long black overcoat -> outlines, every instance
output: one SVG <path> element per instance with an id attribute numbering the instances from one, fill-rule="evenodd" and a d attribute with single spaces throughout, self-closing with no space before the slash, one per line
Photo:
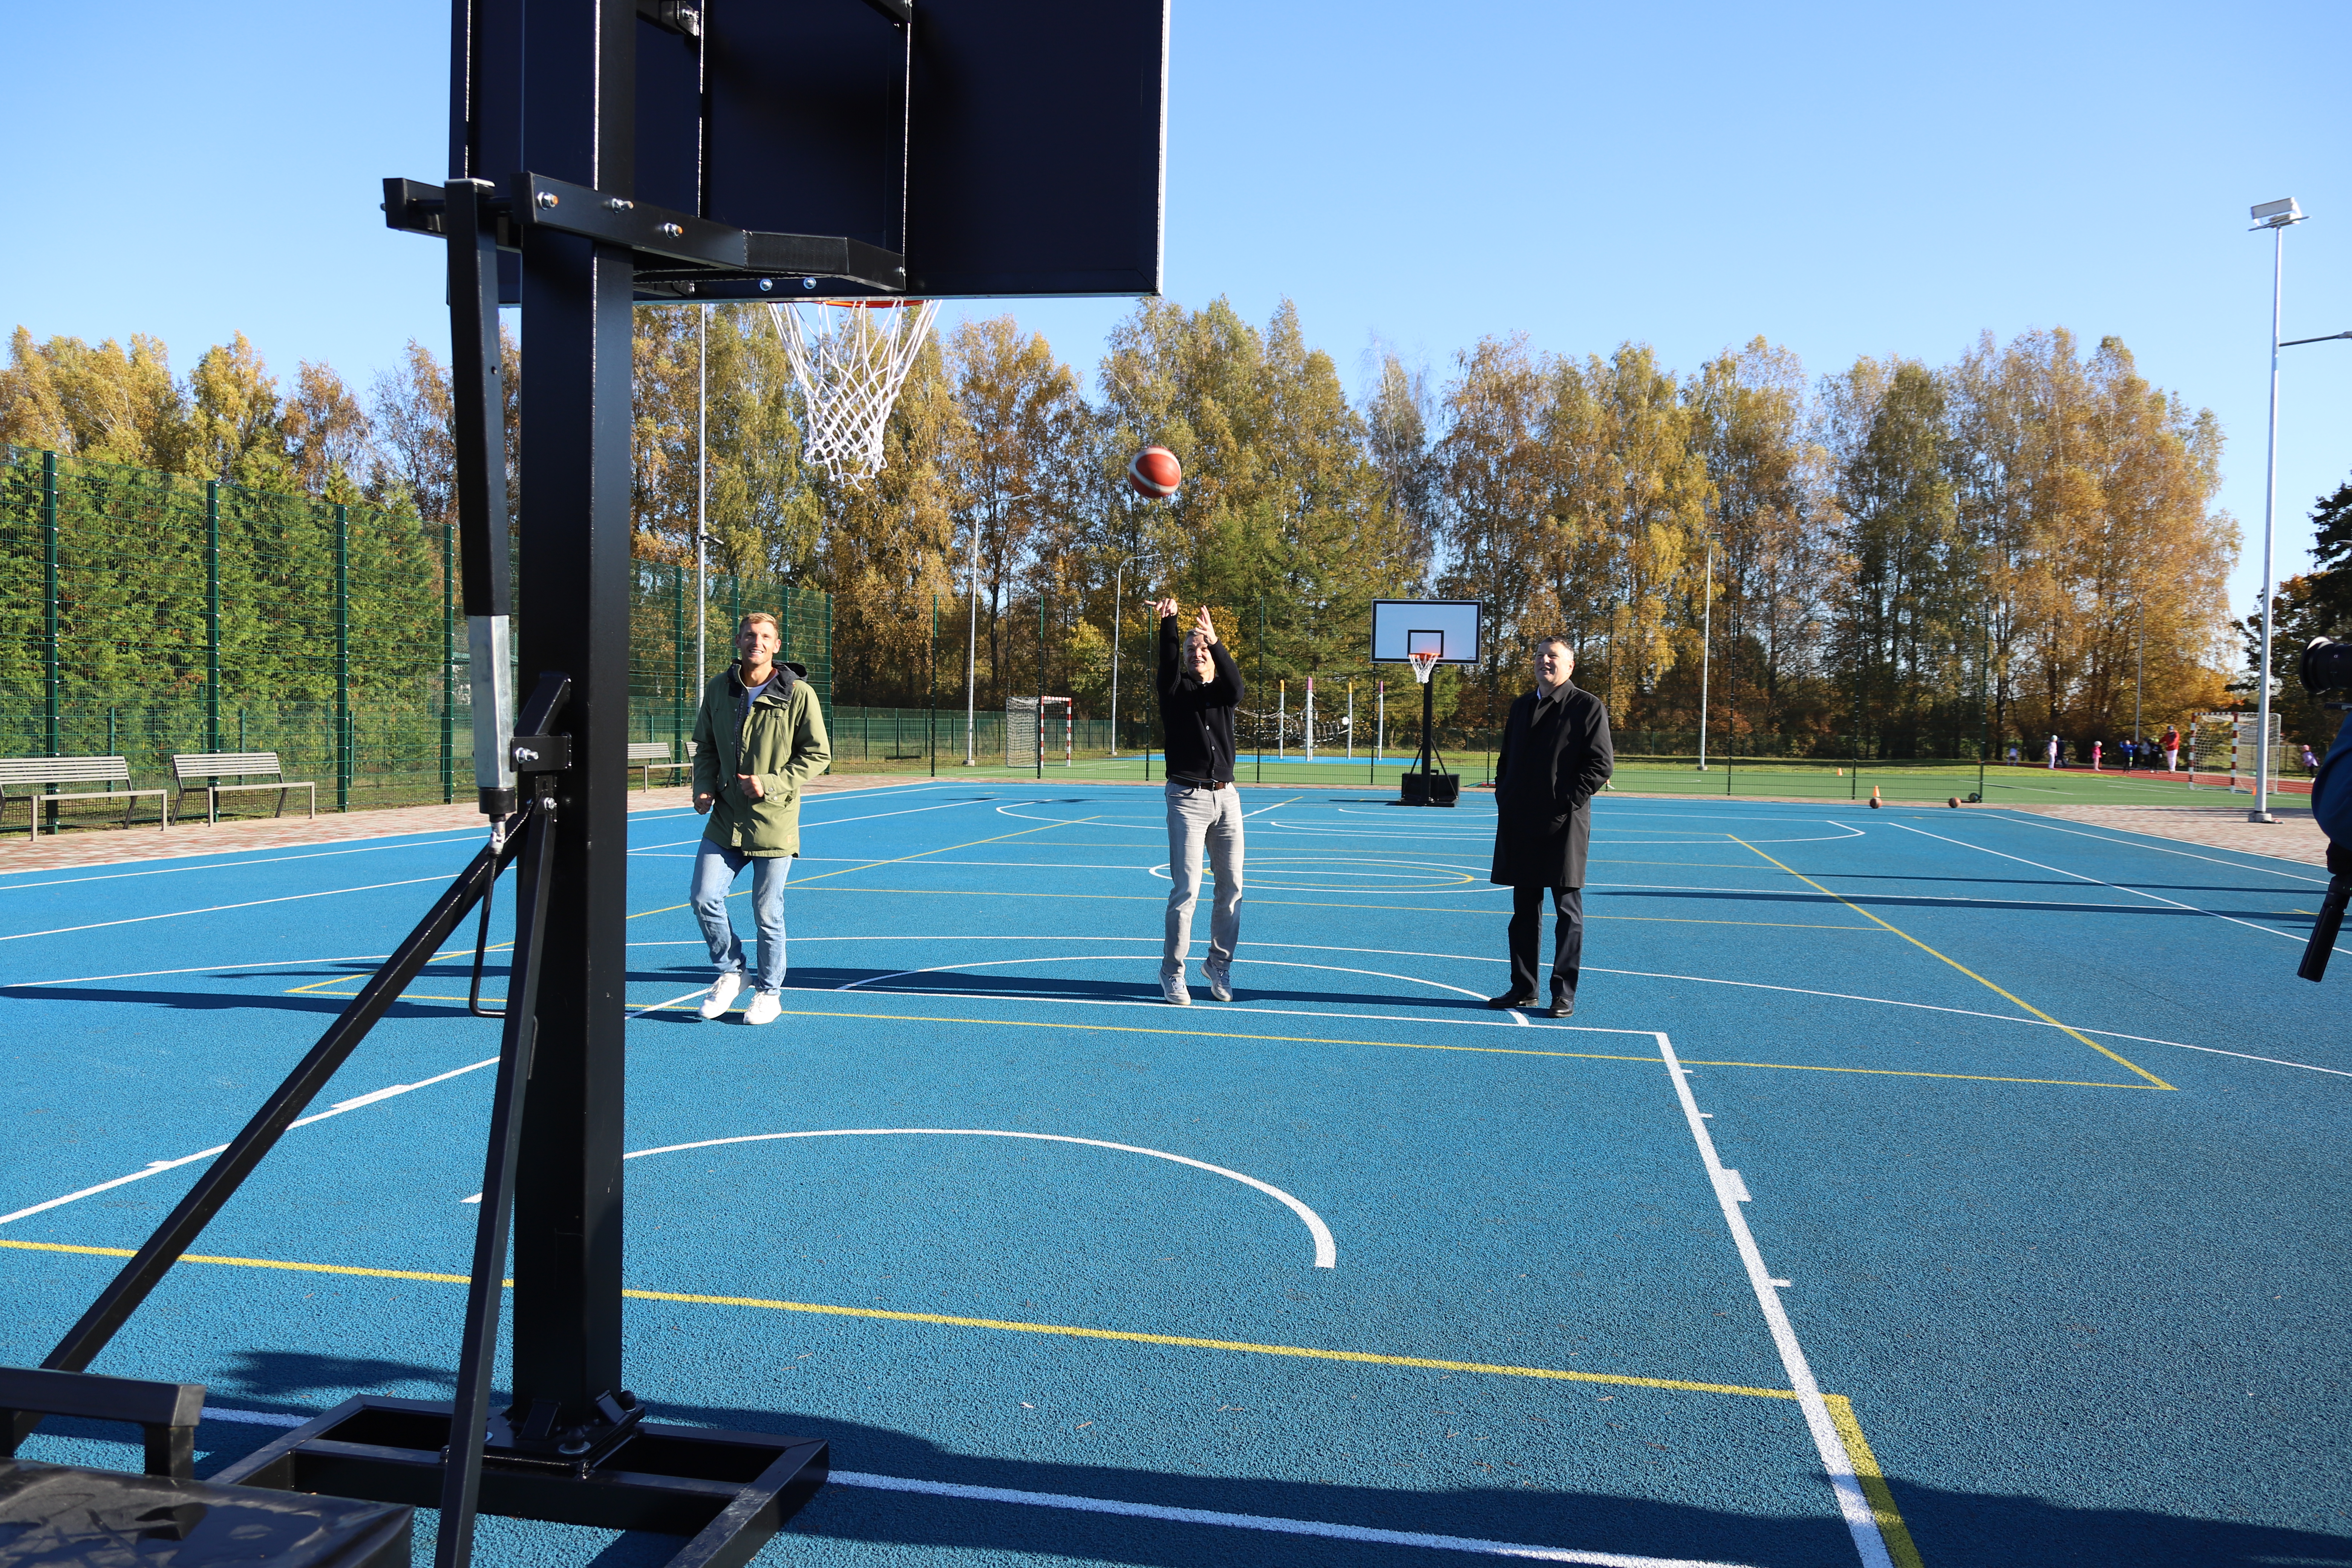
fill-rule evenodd
<path id="1" fill-rule="evenodd" d="M 1613 772 L 1613 747 L 1604 705 L 1594 695 L 1570 686 L 1558 701 L 1539 704 L 1534 692 L 1524 693 L 1511 706 L 1496 766 L 1496 832 L 1490 881 L 1504 885 L 1578 888 L 1584 884 L 1591 825 L 1591 797 L 1605 784 Z"/>

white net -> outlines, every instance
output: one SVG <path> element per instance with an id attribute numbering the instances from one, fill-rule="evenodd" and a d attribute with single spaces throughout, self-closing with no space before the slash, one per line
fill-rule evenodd
<path id="1" fill-rule="evenodd" d="M 772 302 L 770 310 L 803 395 L 806 413 L 804 458 L 833 478 L 855 486 L 884 466 L 883 431 L 887 417 L 937 314 L 937 301 L 893 301 L 866 303 Z"/>
<path id="2" fill-rule="evenodd" d="M 1072 761 L 1073 730 L 1071 698 L 1047 696 L 1041 700 L 1034 697 L 1008 697 L 1005 727 L 1006 765 L 1010 768 L 1034 768 L 1039 765 L 1041 750 L 1046 758 Z"/>
<path id="3" fill-rule="evenodd" d="M 1407 658 L 1417 681 L 1425 686 L 1429 681 L 1440 656 L 1436 651 L 1409 653 Z"/>

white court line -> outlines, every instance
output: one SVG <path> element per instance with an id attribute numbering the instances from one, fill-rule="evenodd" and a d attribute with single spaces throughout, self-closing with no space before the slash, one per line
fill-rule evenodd
<path id="1" fill-rule="evenodd" d="M 2285 940 L 2299 945 L 2307 945 L 2309 939 L 2165 897 L 2032 860 L 1979 845 L 1895 823 L 1889 826 L 1959 847 L 1967 847 L 2034 868 L 2129 894 L 2185 911 L 2200 914 Z"/>
<path id="2" fill-rule="evenodd" d="M 1271 1196 L 1290 1209 L 1306 1225 L 1313 1239 L 1315 1268 L 1336 1268 L 1336 1243 L 1328 1226 L 1315 1211 L 1287 1192 L 1261 1180 L 1230 1169 L 1171 1152 L 1088 1138 L 1026 1131 L 968 1129 L 910 1128 L 868 1128 L 780 1132 L 705 1140 L 625 1152 L 624 1160 L 711 1147 L 795 1139 L 887 1135 L 974 1136 L 1054 1142 L 1146 1155 L 1223 1176 Z"/>
<path id="3" fill-rule="evenodd" d="M 1152 962 L 1150 954 L 1076 954 L 980 961 L 913 969 L 847 983 L 833 989 L 838 993 L 908 976 L 967 970 L 999 964 L 1005 965 L 1067 962 Z M 1391 979 L 1408 984 L 1420 984 L 1469 996 L 1480 996 L 1475 991 L 1420 977 L 1332 965 L 1290 963 L 1283 961 L 1257 960 L 1260 964 L 1275 967 L 1292 967 Z M 902 994 L 927 994 L 919 990 Z"/>
<path id="4" fill-rule="evenodd" d="M 226 911 L 286 902 L 427 883 L 448 883 L 448 877 L 437 875 L 353 888 L 324 890 L 175 911 L 47 930 L 0 935 L 0 942 L 71 933 L 200 914 Z"/>
<path id="5" fill-rule="evenodd" d="M 1770 1276 L 1739 1205 L 1749 1197 L 1738 1173 L 1723 1166 L 1678 1058 L 1665 1032 L 1654 1036 L 1704 1163 L 1711 1190 L 1725 1218 L 1836 1498 L 1864 1568 L 1893 1568 L 1878 1523 L 1777 1291 L 1790 1283 Z"/>
<path id="6" fill-rule="evenodd" d="M 0 990 L 37 988 L 111 980 L 261 968 L 294 968 L 310 964 L 368 962 L 383 963 L 390 954 L 366 954 L 290 960 L 272 960 L 236 963 L 221 963 L 141 972 L 130 972 L 38 981 L 0 984 Z M 427 964 L 471 956 L 471 947 L 438 952 L 426 961 Z"/>
<path id="7" fill-rule="evenodd" d="M 903 815 L 908 815 L 989 803 L 997 797 L 988 796 L 978 800 L 953 802 L 854 817 L 803 820 L 802 826 L 805 828 L 843 825 L 880 819 Z M 635 855 L 702 841 L 698 836 L 695 838 L 633 847 L 628 853 Z"/>
<path id="8" fill-rule="evenodd" d="M 1881 901 L 1898 905 L 1966 903 L 2058 910 L 2128 910 L 2129 906 L 2017 897 L 1996 899 L 1954 894 L 1895 894 L 1858 889 L 1849 895 L 1817 893 L 1781 889 L 1758 889 L 1693 885 L 1587 882 L 1584 887 L 1632 891 L 1692 891 L 1729 894 L 1774 901 Z M 1833 879 L 1871 874 L 1816 873 Z"/>
<path id="9" fill-rule="evenodd" d="M 140 1171 L 0 1215 L 0 1226 L 225 1152 L 228 1145 L 225 1144 L 175 1159 L 153 1162 Z M 302 1117 L 288 1124 L 288 1130 L 303 1127 L 497 1065 L 495 1056 L 411 1084 L 395 1084 L 336 1103 L 327 1110 Z"/>
<path id="10" fill-rule="evenodd" d="M 197 864 L 179 864 L 136 871 L 110 872 L 100 876 L 60 879 L 46 882 L 0 882 L 0 891 L 77 885 L 132 878 L 208 870 L 240 870 L 256 866 L 347 855 L 431 847 L 443 844 L 468 842 L 482 837 L 478 831 L 449 837 L 411 838 L 402 842 L 373 842 L 362 847 L 252 859 L 214 860 Z"/>
<path id="11" fill-rule="evenodd" d="M 836 1470 L 827 1476 L 828 1485 L 1131 1517 L 1176 1522 L 1513 1558 L 1589 1565 L 1592 1568 L 1743 1568 L 1734 1563 L 1544 1547 L 1430 1533 L 1392 1531 L 1283 1518 L 1171 1507 L 1087 1497 L 924 1480 Z M 202 1411 L 203 1419 L 273 1427 L 296 1427 L 316 1417 L 207 1405 Z"/>
<path id="12" fill-rule="evenodd" d="M 2020 814 L 2009 819 L 2066 834 L 2124 847 L 2197 859 L 2235 870 L 2272 875 L 2311 883 L 2325 884 L 2329 879 L 2296 872 L 2278 870 L 2267 866 L 2249 865 L 2172 847 L 2055 826 L 2032 814 Z M 2274 858 L 2246 851 L 2242 853 L 2252 858 Z"/>

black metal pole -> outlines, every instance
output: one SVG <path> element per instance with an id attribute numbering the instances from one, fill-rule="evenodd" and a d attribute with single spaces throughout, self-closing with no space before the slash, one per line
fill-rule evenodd
<path id="1" fill-rule="evenodd" d="M 523 1112 L 534 1044 L 549 890 L 558 818 L 551 789 L 544 789 L 530 823 L 518 880 L 518 927 L 514 947 L 457 1379 L 452 1410 L 449 1458 L 443 1468 L 436 1568 L 468 1568 L 496 1354 Z M 551 786 L 553 781 L 541 774 L 535 783 Z"/>
<path id="2" fill-rule="evenodd" d="M 565 670 L 573 686 L 562 727 L 571 734 L 572 763 L 558 784 L 559 807 L 571 826 L 553 848 L 536 1055 L 516 1202 L 512 1362 L 515 1422 L 523 1439 L 560 1449 L 612 1426 L 597 1401 L 621 1388 L 626 876 L 626 737 L 631 511 L 632 257 L 628 251 L 544 229 L 526 235 L 521 292 L 531 347 L 531 389 L 522 401 L 523 452 L 543 454 L 526 489 L 520 532 L 531 585 L 520 619 L 523 671 Z M 524 80 L 549 88 L 526 94 L 524 123 L 532 170 L 624 197 L 633 194 L 635 0 L 600 0 L 532 15 L 523 42 Z"/>

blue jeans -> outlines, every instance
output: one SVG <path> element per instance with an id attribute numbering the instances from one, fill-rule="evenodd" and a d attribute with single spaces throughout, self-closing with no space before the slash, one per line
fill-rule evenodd
<path id="1" fill-rule="evenodd" d="M 711 961 L 722 974 L 744 973 L 744 946 L 733 928 L 726 903 L 734 879 L 748 861 L 753 868 L 752 903 L 758 934 L 756 991 L 772 993 L 780 990 L 787 967 L 784 894 L 792 856 L 751 857 L 733 847 L 704 839 L 699 843 L 691 884 L 691 903 L 709 945 Z"/>

